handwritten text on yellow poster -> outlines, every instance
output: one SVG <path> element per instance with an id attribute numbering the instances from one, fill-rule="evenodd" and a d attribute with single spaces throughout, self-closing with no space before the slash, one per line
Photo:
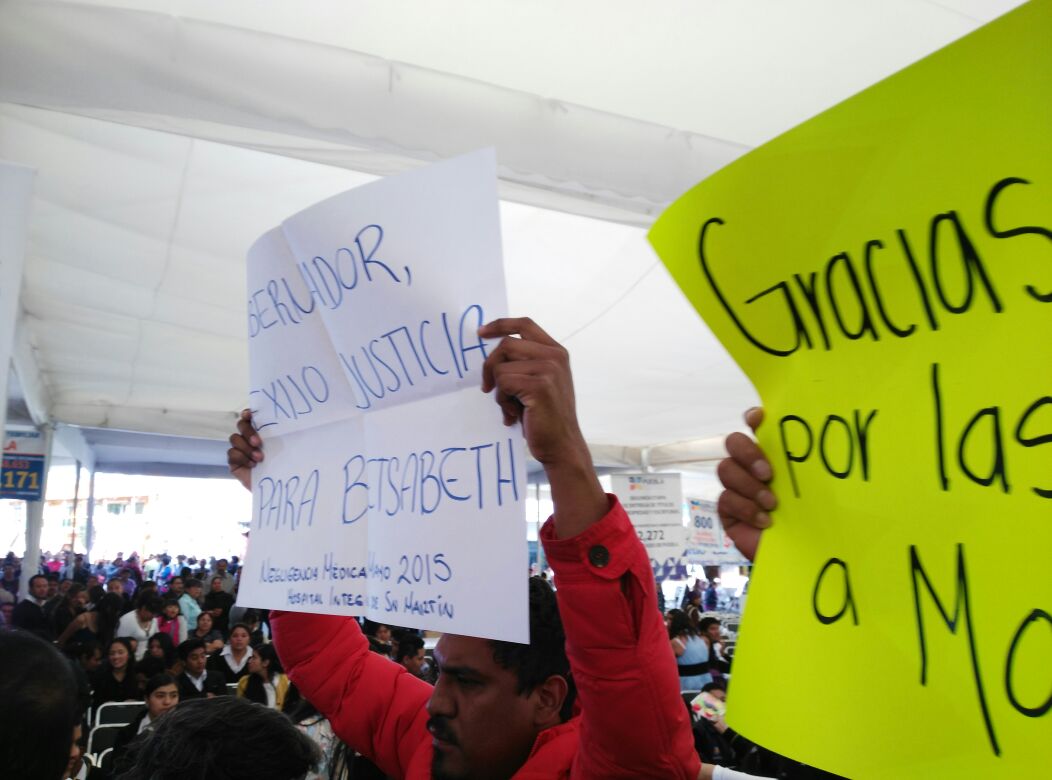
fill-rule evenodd
<path id="1" fill-rule="evenodd" d="M 733 675 L 729 723 L 747 736 L 782 754 L 853 778 L 1038 777 L 1049 771 L 1052 736 L 1052 239 L 1052 2 L 1028 4 L 778 138 L 703 182 L 674 204 L 653 227 L 650 240 L 692 303 L 756 385 L 768 413 L 758 435 L 774 466 L 780 507 L 761 547 Z"/>

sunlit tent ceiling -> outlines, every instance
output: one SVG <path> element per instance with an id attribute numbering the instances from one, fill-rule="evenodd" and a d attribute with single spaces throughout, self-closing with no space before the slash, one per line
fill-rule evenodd
<path id="1" fill-rule="evenodd" d="M 89 428 L 78 439 L 114 462 L 212 462 L 222 448 L 174 445 L 159 437 L 119 437 L 105 430 L 223 439 L 247 396 L 244 255 L 252 240 L 292 212 L 363 182 L 484 146 L 496 146 L 500 165 L 505 262 L 511 311 L 533 316 L 570 348 L 583 427 L 602 463 L 638 463 L 644 449 L 656 466 L 715 457 L 719 437 L 739 427 L 741 410 L 757 401 L 753 390 L 680 295 L 645 243 L 645 226 L 682 191 L 753 147 L 1016 6 L 1013 0 L 902 0 L 877 3 L 692 0 L 649 6 L 617 0 L 463 0 L 336 2 L 68 2 L 9 0 L 0 3 L 0 158 L 38 169 L 15 350 L 17 407 L 33 418 Z"/>

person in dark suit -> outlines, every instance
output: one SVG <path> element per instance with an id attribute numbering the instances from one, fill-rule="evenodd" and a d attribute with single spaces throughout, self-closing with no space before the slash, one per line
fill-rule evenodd
<path id="1" fill-rule="evenodd" d="M 175 678 L 171 674 L 164 673 L 155 675 L 147 681 L 145 689 L 145 705 L 136 715 L 131 722 L 119 731 L 114 742 L 113 753 L 114 767 L 119 762 L 130 744 L 137 739 L 139 735 L 156 727 L 158 720 L 179 703 L 179 693 Z"/>
<path id="2" fill-rule="evenodd" d="M 207 657 L 205 643 L 200 639 L 187 639 L 178 646 L 178 653 L 183 665 L 183 671 L 178 677 L 178 684 L 180 700 L 187 700 L 197 698 L 212 698 L 226 693 L 226 679 L 221 672 L 207 669 Z"/>
<path id="3" fill-rule="evenodd" d="M 34 575 L 29 582 L 29 595 L 15 606 L 12 616 L 12 622 L 15 627 L 33 633 L 47 641 L 52 641 L 55 637 L 50 621 L 44 611 L 44 605 L 47 601 L 48 581 L 44 575 Z"/>

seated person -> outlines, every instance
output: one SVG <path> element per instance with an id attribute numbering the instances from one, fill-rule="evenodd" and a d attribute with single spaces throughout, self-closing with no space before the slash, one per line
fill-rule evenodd
<path id="1" fill-rule="evenodd" d="M 75 643 L 66 649 L 77 686 L 79 707 L 82 712 L 86 712 L 91 705 L 91 681 L 92 677 L 102 665 L 102 648 L 96 640 L 88 640 Z"/>
<path id="2" fill-rule="evenodd" d="M 388 625 L 376 622 L 366 618 L 362 622 L 362 630 L 369 642 L 370 650 L 380 655 L 388 657 L 392 657 L 392 652 L 393 638 L 391 629 Z"/>
<path id="3" fill-rule="evenodd" d="M 689 718 L 681 698 L 673 655 L 656 605 L 655 583 L 648 555 L 616 498 L 603 494 L 576 418 L 568 353 L 530 320 L 505 319 L 481 327 L 479 336 L 504 339 L 490 351 L 483 368 L 483 392 L 493 391 L 507 425 L 521 423 L 531 455 L 545 467 L 556 511 L 540 534 L 559 585 L 558 597 L 541 579 L 530 580 L 530 645 L 444 634 L 434 652 L 440 675 L 434 688 L 369 650 L 369 643 L 352 618 L 283 612 L 271 613 L 275 644 L 293 681 L 330 721 L 336 734 L 395 778 L 441 777 L 506 779 L 512 777 L 649 778 L 688 780 L 707 776 L 694 750 Z M 262 442 L 245 411 L 227 456 L 233 473 L 248 487 L 250 468 L 263 459 Z"/>
<path id="4" fill-rule="evenodd" d="M 197 699 L 180 704 L 161 719 L 139 739 L 132 743 L 123 757 L 115 765 L 115 780 L 184 780 L 191 778 L 234 780 L 292 780 L 302 778 L 319 762 L 319 751 L 310 738 L 299 731 L 285 715 L 236 697 L 225 696 L 212 699 Z"/>
<path id="5" fill-rule="evenodd" d="M 417 677 L 424 678 L 423 670 L 425 663 L 424 640 L 420 637 L 413 634 L 404 633 L 399 636 L 398 648 L 395 654 L 395 661 L 405 667 L 409 673 Z"/>
<path id="6" fill-rule="evenodd" d="M 111 642 L 107 649 L 106 660 L 92 678 L 92 706 L 97 709 L 101 704 L 112 701 L 136 701 L 141 699 L 141 688 L 136 672 L 136 664 L 130 640 L 120 637 Z"/>
<path id="7" fill-rule="evenodd" d="M 211 656 L 208 661 L 208 667 L 222 674 L 226 680 L 228 684 L 238 682 L 244 677 L 249 674 L 248 661 L 255 652 L 250 644 L 250 628 L 243 624 L 235 624 L 231 630 L 227 645 L 218 653 Z"/>
<path id="8" fill-rule="evenodd" d="M 163 608 L 163 601 L 149 590 L 141 591 L 135 601 L 134 609 L 124 614 L 119 621 L 117 629 L 117 636 L 132 638 L 136 641 L 136 660 L 142 660 L 147 650 L 148 638 L 157 632 L 157 619 Z"/>
<path id="9" fill-rule="evenodd" d="M 147 652 L 142 661 L 137 663 L 137 672 L 144 677 L 142 682 L 156 674 L 167 673 L 175 676 L 181 671 L 177 652 L 169 634 L 158 632 L 149 638 L 147 645 Z"/>
<path id="10" fill-rule="evenodd" d="M 270 641 L 269 627 L 263 621 L 260 611 L 255 609 L 249 609 L 244 612 L 241 621 L 249 628 L 250 636 L 250 646 L 256 648 Z"/>
<path id="11" fill-rule="evenodd" d="M 207 669 L 207 658 L 206 647 L 202 640 L 193 638 L 179 644 L 178 653 L 183 665 L 182 673 L 177 676 L 180 697 L 183 701 L 195 698 L 209 698 L 226 694 L 226 681 L 221 672 Z"/>
<path id="12" fill-rule="evenodd" d="M 212 615 L 215 628 L 223 635 L 227 634 L 230 624 L 230 611 L 236 601 L 233 595 L 224 590 L 224 581 L 222 577 L 215 576 L 210 579 L 210 589 L 204 598 L 204 610 Z"/>
<path id="13" fill-rule="evenodd" d="M 724 680 L 724 675 L 730 671 L 730 664 L 723 655 L 724 645 L 721 630 L 721 623 L 716 617 L 706 617 L 699 622 L 699 633 L 709 647 L 708 662 L 708 669 L 714 681 Z"/>
<path id="14" fill-rule="evenodd" d="M 214 619 L 209 611 L 199 613 L 197 620 L 197 624 L 194 630 L 190 631 L 189 636 L 190 639 L 198 639 L 203 642 L 207 653 L 220 652 L 224 644 L 224 640 L 221 634 L 214 626 Z"/>
<path id="15" fill-rule="evenodd" d="M 286 675 L 273 645 L 267 644 L 256 648 L 247 665 L 249 673 L 238 682 L 237 695 L 264 706 L 281 711 L 291 710 L 300 700 L 299 693 Z"/>
<path id="16" fill-rule="evenodd" d="M 179 703 L 179 695 L 176 680 L 171 674 L 163 673 L 152 676 L 145 684 L 145 704 L 132 720 L 118 732 L 114 745 L 114 765 L 116 765 L 131 743 L 145 731 L 155 728 L 160 718 Z"/>
<path id="17" fill-rule="evenodd" d="M 173 647 L 186 640 L 188 631 L 186 619 L 181 613 L 181 609 L 178 599 L 170 598 L 165 600 L 162 612 L 157 618 L 157 633 L 167 633 L 171 638 Z"/>
<path id="18" fill-rule="evenodd" d="M 187 578 L 185 582 L 185 591 L 179 598 L 180 611 L 186 621 L 187 632 L 196 629 L 198 617 L 201 613 L 201 601 L 203 586 L 202 580 L 194 578 Z"/>
<path id="19" fill-rule="evenodd" d="M 73 746 L 65 773 L 61 776 L 70 780 L 108 780 L 109 775 L 101 769 L 84 760 L 84 752 L 82 745 L 84 738 L 84 727 L 78 724 L 74 731 Z"/>
<path id="20" fill-rule="evenodd" d="M 668 631 L 670 642 L 676 661 L 681 691 L 701 691 L 703 687 L 713 681 L 709 669 L 710 649 L 705 639 L 700 635 L 690 619 L 683 610 L 673 609 L 668 614 Z"/>

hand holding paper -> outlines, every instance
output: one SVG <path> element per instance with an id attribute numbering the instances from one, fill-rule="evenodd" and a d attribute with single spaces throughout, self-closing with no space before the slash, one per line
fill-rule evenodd
<path id="1" fill-rule="evenodd" d="M 739 433 L 732 433 L 726 440 L 726 447 L 730 457 L 721 461 L 717 469 L 717 473 L 725 489 L 719 500 L 718 509 L 724 529 L 741 552 L 752 561 L 755 557 L 762 531 L 773 523 L 768 513 L 777 507 L 777 500 L 768 485 L 773 476 L 770 463 L 762 449 L 751 438 Z M 754 408 L 746 412 L 746 422 L 755 432 L 763 421 L 763 409 Z"/>
<path id="2" fill-rule="evenodd" d="M 608 502 L 595 476 L 590 455 L 577 421 L 568 352 L 529 318 L 504 318 L 483 326 L 478 333 L 485 338 L 503 337 L 497 348 L 491 352 L 483 367 L 483 392 L 497 389 L 496 400 L 503 412 L 505 424 L 510 425 L 521 420 L 527 445 L 533 457 L 544 465 L 552 489 L 557 533 L 562 539 L 575 535 L 607 513 Z"/>
<path id="3" fill-rule="evenodd" d="M 237 432 L 231 435 L 230 440 L 231 447 L 228 451 L 228 465 L 231 472 L 246 489 L 251 490 L 251 469 L 259 462 L 263 461 L 262 441 L 252 425 L 252 410 L 246 409 L 240 413 L 237 424 Z"/>

